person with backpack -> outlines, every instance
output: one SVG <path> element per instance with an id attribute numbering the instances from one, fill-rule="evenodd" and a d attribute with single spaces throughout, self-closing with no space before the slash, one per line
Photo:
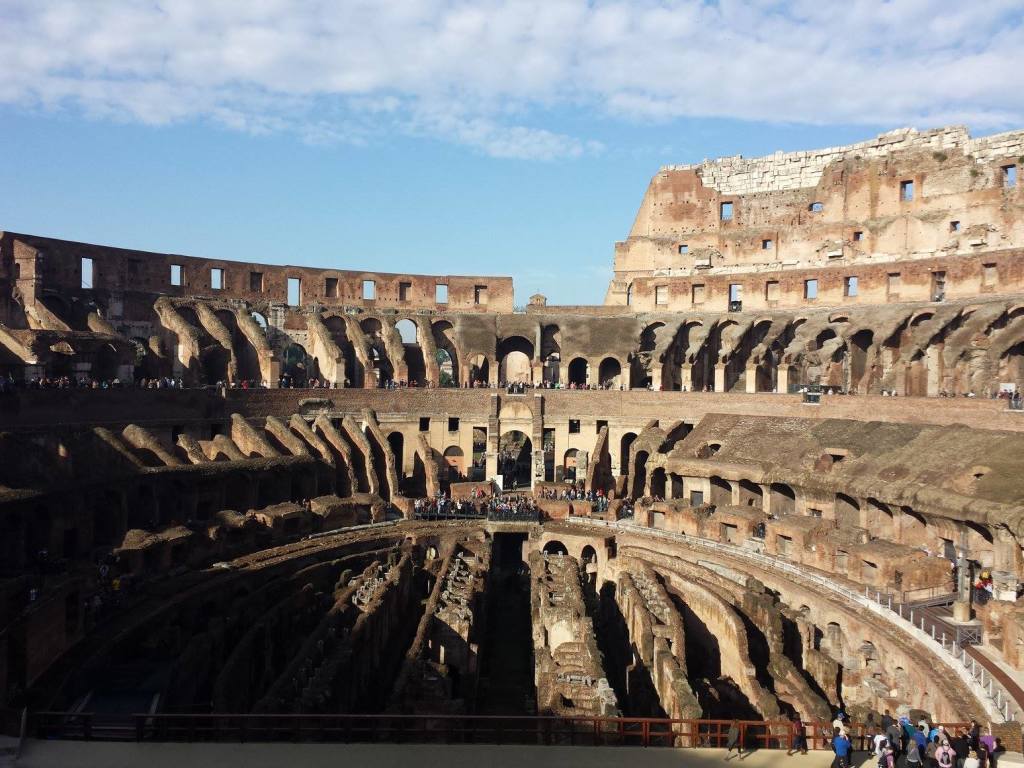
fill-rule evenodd
<path id="1" fill-rule="evenodd" d="M 830 744 L 835 757 L 832 763 L 832 768 L 849 768 L 852 748 L 852 745 L 848 737 L 841 731 L 839 727 L 833 727 L 833 735 Z"/>
<path id="2" fill-rule="evenodd" d="M 793 731 L 790 750 L 788 750 L 787 755 L 791 755 L 797 752 L 803 755 L 807 755 L 808 749 L 805 725 L 804 724 L 801 717 L 798 715 L 794 717 L 792 724 Z"/>
<path id="3" fill-rule="evenodd" d="M 956 753 L 947 740 L 944 740 L 935 752 L 935 757 L 938 768 L 955 768 L 956 762 Z"/>
<path id="4" fill-rule="evenodd" d="M 726 744 L 727 750 L 727 755 L 726 760 L 731 759 L 733 749 L 736 749 L 738 755 L 742 756 L 743 752 L 742 746 L 740 743 L 740 730 L 738 720 L 734 719 L 731 723 L 727 733 L 727 740 Z"/>
<path id="5" fill-rule="evenodd" d="M 906 764 L 907 768 L 921 768 L 922 764 L 922 758 L 920 746 L 918 740 L 912 739 L 908 741 L 906 756 Z"/>
<path id="6" fill-rule="evenodd" d="M 895 757 L 895 752 L 891 744 L 887 740 L 884 746 L 882 755 L 878 758 L 878 768 L 896 768 Z"/>

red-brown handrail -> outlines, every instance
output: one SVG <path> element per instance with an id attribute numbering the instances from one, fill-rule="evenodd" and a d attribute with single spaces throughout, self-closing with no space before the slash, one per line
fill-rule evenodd
<path id="1" fill-rule="evenodd" d="M 547 716 L 355 714 L 119 714 L 52 712 L 31 713 L 31 731 L 36 737 L 111 741 L 311 741 L 334 742 L 538 744 L 667 746 L 672 747 L 725 747 L 731 720 L 577 716 L 573 717 Z M 746 749 L 791 749 L 795 732 L 791 721 L 739 721 L 740 743 Z M 818 722 L 803 724 L 809 749 L 827 749 L 832 723 Z M 864 724 L 856 723 L 847 726 L 855 749 L 871 749 Z M 967 726 L 966 722 L 942 724 L 947 730 Z"/>

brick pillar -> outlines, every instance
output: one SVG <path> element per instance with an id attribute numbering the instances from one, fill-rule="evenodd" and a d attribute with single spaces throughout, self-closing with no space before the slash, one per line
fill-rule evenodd
<path id="1" fill-rule="evenodd" d="M 714 390 L 717 392 L 725 392 L 726 382 L 725 380 L 726 368 L 725 364 L 717 363 L 714 367 Z"/>
<path id="2" fill-rule="evenodd" d="M 652 384 L 652 389 L 655 391 L 660 391 L 662 386 L 662 367 L 658 365 L 654 365 L 651 372 Z"/>
<path id="3" fill-rule="evenodd" d="M 492 394 L 490 398 L 488 424 L 487 443 L 485 457 L 485 479 L 492 479 L 498 472 L 498 455 L 500 436 L 500 423 L 498 418 L 499 398 L 498 394 Z"/>

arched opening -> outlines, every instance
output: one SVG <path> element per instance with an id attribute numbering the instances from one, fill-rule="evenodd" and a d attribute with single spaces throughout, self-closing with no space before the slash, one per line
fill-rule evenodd
<path id="1" fill-rule="evenodd" d="M 627 432 L 620 438 L 620 455 L 619 466 L 621 475 L 629 475 L 629 454 L 631 446 L 637 437 L 637 433 Z"/>
<path id="2" fill-rule="evenodd" d="M 201 352 L 200 359 L 201 369 L 204 382 L 209 385 L 228 381 L 228 371 L 230 354 L 228 350 L 218 344 L 207 347 Z"/>
<path id="3" fill-rule="evenodd" d="M 465 460 L 463 450 L 458 446 L 453 445 L 444 450 L 443 455 L 444 460 L 447 470 L 447 474 L 449 482 L 455 482 L 465 478 Z"/>
<path id="4" fill-rule="evenodd" d="M 381 322 L 377 318 L 369 317 L 360 322 L 360 326 L 369 346 L 370 360 L 378 381 L 381 385 L 389 383 L 394 380 L 394 366 L 387 353 L 387 347 Z"/>
<path id="5" fill-rule="evenodd" d="M 739 481 L 739 502 L 740 506 L 746 506 L 758 508 L 763 508 L 763 493 L 759 485 L 748 480 L 743 479 Z"/>
<path id="6" fill-rule="evenodd" d="M 395 461 L 395 468 L 400 484 L 404 477 L 404 436 L 401 432 L 395 431 L 388 434 L 387 439 L 389 445 Z"/>
<path id="7" fill-rule="evenodd" d="M 873 536 L 891 541 L 894 535 L 893 516 L 890 508 L 876 499 L 868 498 L 866 502 L 866 509 L 867 515 L 866 526 Z"/>
<path id="8" fill-rule="evenodd" d="M 119 355 L 115 347 L 111 344 L 104 344 L 99 347 L 96 353 L 95 361 L 92 373 L 94 379 L 102 381 L 110 381 L 117 377 L 119 362 Z"/>
<path id="9" fill-rule="evenodd" d="M 841 527 L 848 528 L 860 527 L 860 505 L 856 500 L 845 494 L 840 493 L 836 495 L 834 509 L 835 518 Z"/>
<path id="10" fill-rule="evenodd" d="M 255 383 L 261 381 L 261 374 L 258 354 L 256 349 L 239 326 L 237 315 L 232 311 L 225 309 L 215 310 L 215 316 L 231 335 L 231 340 L 236 356 L 237 373 L 239 381 L 249 381 Z"/>
<path id="11" fill-rule="evenodd" d="M 432 328 L 436 350 L 436 359 L 439 371 L 438 385 L 442 387 L 456 387 L 460 385 L 460 378 L 458 353 L 454 338 L 454 327 L 450 321 L 441 321 L 433 323 Z"/>
<path id="12" fill-rule="evenodd" d="M 532 361 L 534 349 L 533 343 L 521 336 L 513 336 L 501 340 L 497 347 L 497 355 L 499 363 L 499 380 L 504 383 L 532 383 Z"/>
<path id="13" fill-rule="evenodd" d="M 849 353 L 850 388 L 852 392 L 869 393 L 873 382 L 873 378 L 869 356 L 873 343 L 874 336 L 873 331 L 865 329 L 856 333 L 850 338 Z"/>
<path id="14" fill-rule="evenodd" d="M 282 376 L 286 386 L 302 387 L 306 385 L 310 375 L 310 362 L 305 348 L 295 342 L 285 348 L 282 360 Z"/>
<path id="15" fill-rule="evenodd" d="M 729 481 L 717 476 L 710 477 L 710 504 L 717 506 L 727 506 L 732 504 L 732 487 Z"/>
<path id="16" fill-rule="evenodd" d="M 363 368 L 356 355 L 354 346 L 349 338 L 344 317 L 334 315 L 323 319 L 323 323 L 330 334 L 331 338 L 341 351 L 344 362 L 344 383 L 346 387 L 362 387 L 365 381 Z"/>
<path id="17" fill-rule="evenodd" d="M 544 382 L 550 385 L 558 384 L 561 380 L 561 333 L 558 325 L 551 324 L 542 327 L 540 356 L 544 363 Z"/>
<path id="18" fill-rule="evenodd" d="M 424 355 L 419 336 L 419 328 L 416 323 L 406 317 L 396 323 L 395 327 L 401 339 L 403 347 L 403 358 L 406 366 L 408 383 L 423 386 L 426 382 L 426 367 Z"/>
<path id="19" fill-rule="evenodd" d="M 588 374 L 588 363 L 586 359 L 577 357 L 570 361 L 567 372 L 569 385 L 578 387 L 582 387 L 587 384 Z"/>
<path id="20" fill-rule="evenodd" d="M 630 482 L 633 490 L 632 497 L 637 498 L 643 494 L 646 487 L 647 476 L 646 471 L 646 464 L 649 457 L 648 451 L 640 450 L 633 456 L 631 478 Z"/>
<path id="21" fill-rule="evenodd" d="M 597 564 L 597 553 L 594 547 L 588 544 L 583 547 L 580 559 L 583 565 Z"/>
<path id="22" fill-rule="evenodd" d="M 637 353 L 633 354 L 630 363 L 630 378 L 629 387 L 633 389 L 644 389 L 649 387 L 652 382 L 650 370 L 654 362 L 653 355 L 657 340 L 657 332 L 664 327 L 664 323 L 659 322 L 646 326 L 641 335 Z"/>
<path id="23" fill-rule="evenodd" d="M 499 441 L 498 460 L 499 472 L 502 476 L 504 489 L 514 489 L 532 487 L 532 470 L 533 456 L 532 442 L 529 437 L 519 430 L 513 430 L 502 435 Z"/>
<path id="24" fill-rule="evenodd" d="M 612 357 L 607 357 L 600 362 L 599 369 L 599 383 L 602 388 L 618 389 L 621 385 L 621 365 L 618 360 Z"/>
<path id="25" fill-rule="evenodd" d="M 560 374 L 561 362 L 559 353 L 551 353 L 544 359 L 543 374 L 543 379 L 544 383 L 550 386 L 554 386 L 560 384 Z"/>
<path id="26" fill-rule="evenodd" d="M 549 555 L 566 556 L 568 555 L 568 551 L 565 545 L 561 542 L 557 540 L 551 540 L 546 543 L 543 548 L 543 553 Z"/>
<path id="27" fill-rule="evenodd" d="M 473 384 L 477 386 L 489 386 L 489 360 L 482 354 L 475 354 L 471 361 L 470 379 Z"/>
<path id="28" fill-rule="evenodd" d="M 253 319 L 261 328 L 266 334 L 268 330 L 268 322 L 265 316 L 261 313 L 257 311 L 252 311 L 251 315 Z"/>
<path id="29" fill-rule="evenodd" d="M 574 448 L 566 451 L 563 460 L 563 480 L 567 482 L 575 482 L 577 479 L 577 466 L 578 450 Z"/>
<path id="30" fill-rule="evenodd" d="M 772 483 L 770 486 L 770 493 L 771 505 L 770 510 L 775 516 L 789 515 L 794 514 L 796 509 L 795 492 L 790 486 L 782 483 Z"/>
<path id="31" fill-rule="evenodd" d="M 662 467 L 657 467 L 652 471 L 651 475 L 650 496 L 656 499 L 664 499 L 666 496 L 666 470 Z"/>

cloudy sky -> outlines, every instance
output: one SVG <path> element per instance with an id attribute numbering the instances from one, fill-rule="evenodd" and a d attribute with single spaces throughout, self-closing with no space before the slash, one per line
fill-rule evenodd
<path id="1" fill-rule="evenodd" d="M 0 190 L 0 228 L 149 249 L 285 263 L 401 271 L 514 274 L 520 301 L 539 289 L 557 303 L 600 302 L 609 276 L 613 243 L 626 235 L 647 182 L 659 166 L 726 154 L 754 155 L 855 141 L 895 127 L 966 123 L 975 135 L 1024 126 L 1024 1 L 913 0 L 824 2 L 817 0 L 518 1 L 178 0 L 161 1 L 0 0 L 0 135 L 5 181 Z"/>

